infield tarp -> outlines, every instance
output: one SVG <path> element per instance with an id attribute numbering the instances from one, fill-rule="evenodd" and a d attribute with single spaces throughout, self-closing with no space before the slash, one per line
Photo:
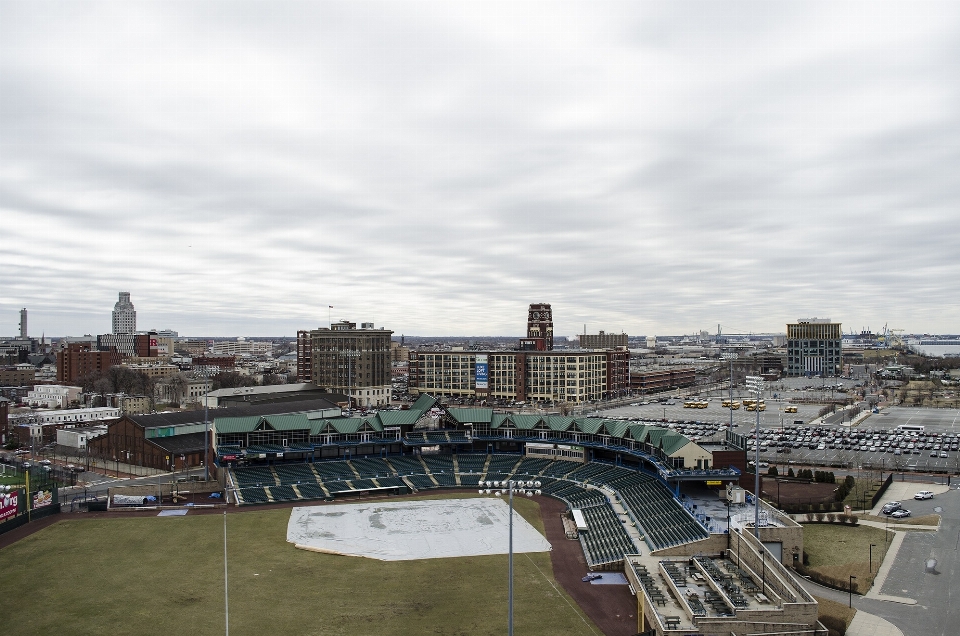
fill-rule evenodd
<path id="1" fill-rule="evenodd" d="M 353 556 L 360 556 L 388 561 L 502 554 L 508 553 L 508 536 L 509 508 L 507 502 L 500 499 L 470 498 L 466 499 L 384 502 L 300 507 L 292 509 L 287 531 L 287 541 L 308 550 Z M 515 511 L 513 522 L 513 548 L 515 553 L 550 551 L 550 543 Z"/>

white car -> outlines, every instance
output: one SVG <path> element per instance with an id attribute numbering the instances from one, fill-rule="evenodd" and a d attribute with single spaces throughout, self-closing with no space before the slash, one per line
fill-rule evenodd
<path id="1" fill-rule="evenodd" d="M 920 491 L 914 495 L 914 499 L 919 500 L 931 499 L 934 497 L 934 493 L 931 491 Z"/>

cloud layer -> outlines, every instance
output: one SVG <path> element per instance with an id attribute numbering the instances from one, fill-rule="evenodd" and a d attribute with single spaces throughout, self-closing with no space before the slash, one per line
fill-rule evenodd
<path id="1" fill-rule="evenodd" d="M 0 334 L 15 333 L 19 307 L 29 307 L 31 334 L 107 333 L 117 291 L 131 291 L 141 327 L 173 328 L 185 334 L 282 335 L 327 324 L 328 314 L 412 334 L 521 334 L 529 302 L 552 302 L 558 335 L 600 330 L 652 333 L 779 331 L 796 317 L 829 316 L 849 329 L 894 327 L 921 332 L 957 332 L 960 159 L 960 6 L 954 3 L 794 2 L 320 2 L 312 3 L 4 3 L 0 11 L 0 200 L 4 241 L 0 259 Z"/>

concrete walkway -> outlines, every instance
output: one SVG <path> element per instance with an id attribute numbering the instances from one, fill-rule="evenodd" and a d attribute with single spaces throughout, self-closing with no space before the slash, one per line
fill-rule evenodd
<path id="1" fill-rule="evenodd" d="M 846 632 L 846 636 L 903 636 L 903 632 L 893 624 L 881 617 L 858 610 Z"/>
<path id="2" fill-rule="evenodd" d="M 880 592 L 891 570 L 906 533 L 902 531 L 895 531 L 895 535 L 890 545 L 876 576 L 872 586 L 865 596 L 865 598 L 895 602 L 911 605 L 915 605 L 917 603 L 916 599 L 883 594 Z"/>

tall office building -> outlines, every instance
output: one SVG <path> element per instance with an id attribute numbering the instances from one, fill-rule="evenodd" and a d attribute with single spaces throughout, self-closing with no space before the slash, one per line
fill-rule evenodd
<path id="1" fill-rule="evenodd" d="M 618 334 L 612 333 L 608 334 L 601 330 L 598 335 L 590 334 L 582 334 L 580 337 L 580 347 L 584 349 L 601 349 L 624 348 L 628 346 L 628 335 L 624 333 Z"/>
<path id="2" fill-rule="evenodd" d="M 136 312 L 133 305 L 130 300 L 130 292 L 119 292 L 119 299 L 115 306 L 112 316 L 112 334 L 134 334 L 136 331 Z"/>
<path id="3" fill-rule="evenodd" d="M 26 308 L 22 308 L 20 312 L 20 338 L 24 339 L 28 338 L 27 327 L 27 321 L 28 313 Z"/>
<path id="4" fill-rule="evenodd" d="M 810 318 L 812 319 L 798 319 L 797 323 L 787 324 L 787 376 L 807 376 L 820 375 L 826 377 L 832 377 L 840 374 L 842 358 L 841 346 L 842 334 L 841 323 L 833 323 L 828 319 Z"/>
<path id="5" fill-rule="evenodd" d="M 359 330 L 354 322 L 342 321 L 327 328 L 298 332 L 298 379 L 302 382 L 310 382 L 332 393 L 339 393 L 350 396 L 354 406 L 371 406 L 389 404 L 392 396 L 391 357 L 391 337 L 393 332 L 385 329 L 375 329 L 372 323 L 364 323 Z"/>
<path id="6" fill-rule="evenodd" d="M 553 351 L 553 327 L 551 305 L 544 303 L 530 303 L 528 311 L 527 339 L 543 339 L 544 345 L 543 350 L 549 351 Z"/>

